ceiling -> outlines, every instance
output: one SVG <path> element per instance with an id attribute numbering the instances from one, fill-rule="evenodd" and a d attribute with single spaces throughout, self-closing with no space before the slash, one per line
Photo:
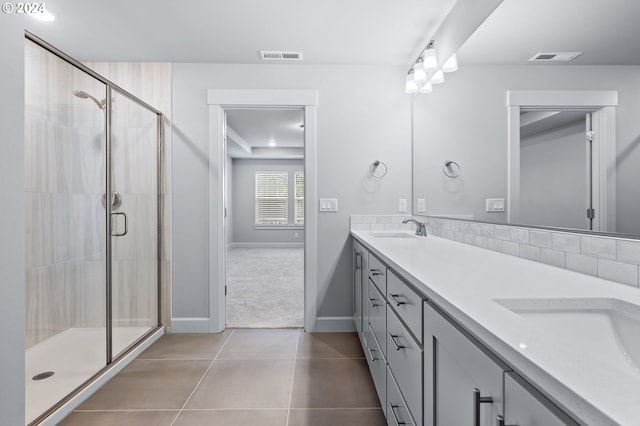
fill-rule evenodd
<path id="1" fill-rule="evenodd" d="M 576 51 L 585 52 L 572 61 L 563 63 L 552 62 L 552 64 L 596 65 L 640 65 L 640 1 L 636 0 L 505 0 L 468 40 L 458 52 L 459 64 L 533 64 L 527 60 L 539 52 Z"/>
<path id="2" fill-rule="evenodd" d="M 169 62 L 260 63 L 259 50 L 303 51 L 305 64 L 375 64 L 407 66 L 438 27 L 456 0 L 403 0 L 399 2 L 384 0 L 224 0 L 106 0 L 98 1 L 76 0 L 47 0 L 46 7 L 58 14 L 58 19 L 50 24 L 30 19 L 28 30 L 43 38 L 77 59 L 85 61 L 158 61 Z"/>
<path id="3" fill-rule="evenodd" d="M 300 126 L 304 123 L 303 109 L 263 108 L 246 109 L 226 109 L 227 128 L 228 154 L 233 158 L 302 158 L 304 143 L 304 129 Z M 269 142 L 275 142 L 275 146 L 270 146 Z"/>
<path id="4" fill-rule="evenodd" d="M 586 114 L 590 111 L 582 110 L 538 110 L 522 112 L 520 116 L 520 135 L 521 139 L 548 132 L 557 130 L 561 128 L 573 125 L 579 122 L 583 125 L 586 133 Z"/>

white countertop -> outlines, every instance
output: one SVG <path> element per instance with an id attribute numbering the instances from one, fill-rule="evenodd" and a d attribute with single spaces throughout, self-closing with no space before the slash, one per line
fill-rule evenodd
<path id="1" fill-rule="evenodd" d="M 580 422 L 589 425 L 640 425 L 640 372 L 613 360 L 611 349 L 595 342 L 589 350 L 570 343 L 551 329 L 532 322 L 497 303 L 492 299 L 567 298 L 597 298 L 618 299 L 640 306 L 640 289 L 633 287 L 460 243 L 433 236 L 410 238 L 381 238 L 373 236 L 367 231 L 351 231 L 352 235 L 430 299 L 446 311 L 467 330 L 494 351 L 498 356 Z M 575 332 L 589 332 L 583 328 L 578 325 Z"/>

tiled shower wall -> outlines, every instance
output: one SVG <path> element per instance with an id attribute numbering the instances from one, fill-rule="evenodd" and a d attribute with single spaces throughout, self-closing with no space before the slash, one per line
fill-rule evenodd
<path id="1" fill-rule="evenodd" d="M 32 43 L 27 41 L 25 58 L 26 62 L 25 161 L 30 166 L 25 168 L 26 256 L 25 286 L 26 296 L 27 348 L 70 327 L 95 327 L 105 325 L 104 260 L 104 219 L 100 201 L 102 190 L 101 176 L 104 172 L 101 156 L 104 114 L 90 99 L 80 99 L 73 96 L 73 90 L 84 90 L 100 99 L 104 97 L 104 86 L 79 71 L 71 70 L 70 66 Z M 162 99 L 156 108 L 170 107 L 170 64 L 118 64 L 109 78 L 116 81 L 120 79 L 133 86 L 144 86 L 148 93 L 154 87 L 153 100 Z M 170 268 L 170 218 L 163 217 L 169 212 L 168 175 L 169 166 L 167 162 L 161 189 L 162 216 L 168 228 L 163 230 L 162 253 L 163 299 L 166 317 L 170 319 Z M 114 311 L 131 312 L 142 309 L 139 302 L 128 300 L 115 301 Z M 132 276 L 121 281 L 132 282 L 139 269 L 129 271 L 115 264 L 116 274 Z M 135 156 L 135 161 L 141 161 L 141 156 Z M 122 155 L 137 154 L 129 152 Z"/>
<path id="2" fill-rule="evenodd" d="M 640 240 L 566 232 L 553 231 L 517 226 L 486 224 L 470 221 L 431 217 L 416 217 L 416 219 L 428 222 L 427 229 L 428 234 L 514 256 L 574 271 L 633 286 L 639 286 L 640 254 Z M 411 216 L 369 216 L 353 215 L 351 219 L 351 229 L 379 231 L 386 230 L 395 230 L 394 225 Z"/>

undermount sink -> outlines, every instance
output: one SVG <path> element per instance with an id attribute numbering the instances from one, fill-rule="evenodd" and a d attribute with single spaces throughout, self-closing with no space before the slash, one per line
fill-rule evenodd
<path id="1" fill-rule="evenodd" d="M 413 234 L 403 233 L 393 233 L 389 232 L 385 233 L 380 232 L 382 233 L 370 233 L 371 236 L 378 238 L 413 238 L 417 237 Z"/>
<path id="2" fill-rule="evenodd" d="M 598 354 L 626 370 L 632 370 L 636 375 L 640 375 L 640 315 L 640 306 L 617 299 L 609 298 L 550 298 L 548 299 L 494 299 L 495 302 L 542 328 L 546 331 L 561 338 L 580 353 L 589 353 Z"/>

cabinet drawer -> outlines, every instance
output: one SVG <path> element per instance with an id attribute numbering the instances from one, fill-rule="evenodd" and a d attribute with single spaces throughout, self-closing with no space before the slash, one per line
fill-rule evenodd
<path id="1" fill-rule="evenodd" d="M 387 294 L 386 293 L 386 265 L 385 265 L 373 255 L 370 252 L 368 255 L 368 272 L 369 276 L 374 283 L 383 295 Z"/>
<path id="2" fill-rule="evenodd" d="M 390 370 L 387 367 L 387 408 L 386 412 L 387 416 L 387 426 L 394 426 L 405 425 L 410 426 L 416 426 L 417 424 L 414 420 L 406 403 Z"/>
<path id="3" fill-rule="evenodd" d="M 378 341 L 382 351 L 386 359 L 386 326 L 387 328 L 386 319 L 386 302 L 383 296 L 374 285 L 371 280 L 368 280 L 368 298 L 367 302 L 369 315 L 369 323 L 371 326 L 372 333 Z"/>
<path id="4" fill-rule="evenodd" d="M 365 354 L 376 390 L 380 401 L 381 406 L 386 414 L 386 362 L 379 345 L 375 338 L 370 334 L 371 338 L 367 340 L 368 346 Z M 367 326 L 371 332 L 370 326 Z"/>
<path id="5" fill-rule="evenodd" d="M 397 276 L 391 271 L 387 271 L 387 300 L 389 304 L 407 326 L 419 343 L 423 344 L 423 334 L 422 330 L 423 322 L 422 314 L 423 304 L 423 298 L 419 295 Z"/>
<path id="6" fill-rule="evenodd" d="M 422 423 L 422 411 L 423 398 L 422 394 L 423 384 L 423 353 L 421 348 L 408 331 L 402 324 L 390 307 L 388 308 L 387 317 L 387 325 L 388 329 L 387 338 L 387 360 L 389 367 L 410 410 L 418 424 Z"/>
<path id="7" fill-rule="evenodd" d="M 545 426 L 577 426 L 577 424 L 561 411 L 530 385 L 527 383 L 514 372 L 505 372 L 504 391 L 504 402 L 505 406 L 504 411 L 505 424 L 511 425 L 526 426 L 544 425 Z"/>

